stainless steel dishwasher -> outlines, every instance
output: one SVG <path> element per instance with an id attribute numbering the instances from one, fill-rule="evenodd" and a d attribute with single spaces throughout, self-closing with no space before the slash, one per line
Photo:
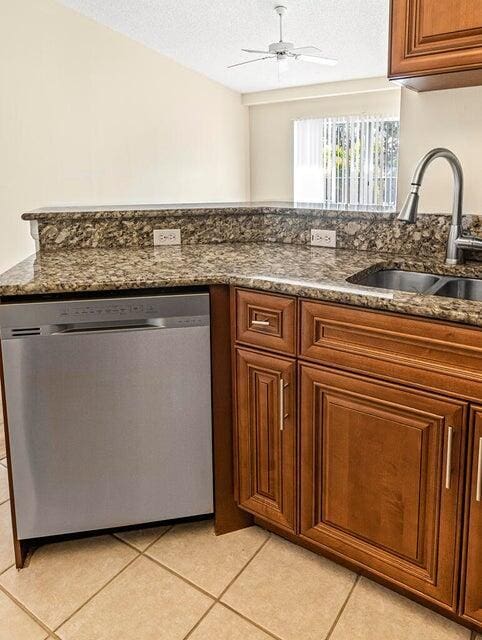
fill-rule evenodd
<path id="1" fill-rule="evenodd" d="M 199 293 L 170 295 L 6 304 L 0 306 L 0 322 L 18 538 L 24 539 L 144 523 L 211 513 L 213 509 L 209 294 Z"/>

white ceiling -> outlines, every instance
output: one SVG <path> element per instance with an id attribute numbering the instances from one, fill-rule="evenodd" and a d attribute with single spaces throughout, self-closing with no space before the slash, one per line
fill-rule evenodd
<path id="1" fill-rule="evenodd" d="M 388 31 L 388 0 L 263 0 L 97 0 L 60 0 L 66 5 L 225 85 L 243 93 L 293 86 L 386 75 Z M 272 9 L 279 3 L 288 7 L 283 39 L 294 42 L 296 46 L 314 45 L 319 47 L 327 57 L 338 58 L 339 64 L 334 67 L 322 67 L 318 65 L 298 62 L 294 63 L 290 71 L 279 79 L 275 61 L 269 60 L 228 70 L 227 65 L 257 57 L 241 52 L 241 48 L 265 49 L 270 42 L 278 41 L 278 17 Z"/>

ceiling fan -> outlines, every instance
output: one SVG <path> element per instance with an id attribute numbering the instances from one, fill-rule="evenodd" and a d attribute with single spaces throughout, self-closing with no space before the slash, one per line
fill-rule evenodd
<path id="1" fill-rule="evenodd" d="M 279 72 L 288 70 L 290 60 L 294 60 L 332 66 L 337 64 L 337 60 L 322 56 L 322 51 L 318 48 L 314 46 L 307 46 L 295 48 L 293 43 L 283 41 L 283 17 L 287 11 L 287 7 L 281 5 L 275 7 L 275 12 L 279 15 L 280 27 L 280 38 L 279 42 L 271 43 L 266 51 L 249 49 L 242 49 L 242 51 L 249 53 L 266 54 L 261 57 L 227 66 L 230 68 L 236 67 L 268 59 L 277 59 Z"/>

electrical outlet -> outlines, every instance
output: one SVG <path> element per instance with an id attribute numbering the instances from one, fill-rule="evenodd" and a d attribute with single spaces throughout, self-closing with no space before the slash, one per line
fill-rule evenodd
<path id="1" fill-rule="evenodd" d="M 181 232 L 179 228 L 175 229 L 154 229 L 153 233 L 154 241 L 154 246 L 167 245 L 177 245 L 181 244 Z"/>
<path id="2" fill-rule="evenodd" d="M 330 247 L 336 248 L 336 230 L 311 229 L 311 246 Z"/>

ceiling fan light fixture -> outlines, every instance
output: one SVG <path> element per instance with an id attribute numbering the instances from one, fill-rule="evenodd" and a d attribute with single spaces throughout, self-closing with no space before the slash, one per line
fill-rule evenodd
<path id="1" fill-rule="evenodd" d="M 285 55 L 278 55 L 277 57 L 278 69 L 278 74 L 281 75 L 287 73 L 290 69 L 291 66 L 289 57 Z"/>

